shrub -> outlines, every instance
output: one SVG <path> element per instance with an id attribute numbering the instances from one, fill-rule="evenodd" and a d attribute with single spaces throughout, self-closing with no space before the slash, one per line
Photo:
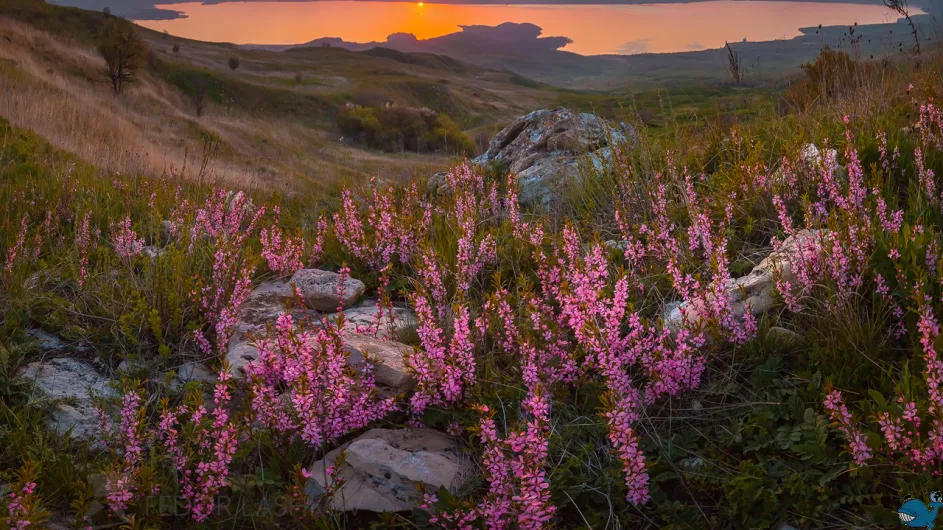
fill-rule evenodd
<path id="1" fill-rule="evenodd" d="M 99 38 L 98 48 L 107 65 L 106 74 L 116 94 L 121 94 L 126 84 L 133 82 L 146 54 L 145 46 L 137 35 L 132 25 L 123 19 L 110 18 Z"/>
<path id="2" fill-rule="evenodd" d="M 466 155 L 474 152 L 474 145 L 451 118 L 426 108 L 413 108 L 390 104 L 379 106 L 360 106 L 348 103 L 338 114 L 335 122 L 343 133 L 372 148 L 393 152 L 406 150 L 418 152 L 432 151 Z"/>
<path id="3" fill-rule="evenodd" d="M 229 58 L 228 63 L 229 68 L 233 71 L 234 71 L 239 68 L 240 64 L 240 60 L 237 56 L 233 56 Z"/>

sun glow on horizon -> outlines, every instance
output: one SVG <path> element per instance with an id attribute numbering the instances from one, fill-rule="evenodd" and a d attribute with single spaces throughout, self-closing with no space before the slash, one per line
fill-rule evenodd
<path id="1" fill-rule="evenodd" d="M 462 31 L 462 26 L 495 26 L 506 22 L 535 24 L 543 29 L 542 36 L 565 36 L 573 40 L 564 50 L 580 54 L 608 54 L 661 53 L 723 48 L 725 41 L 766 41 L 800 36 L 799 28 L 823 25 L 870 24 L 894 21 L 882 5 L 840 3 L 846 1 L 806 3 L 786 0 L 749 2 L 718 0 L 682 4 L 655 0 L 648 4 L 541 4 L 513 5 L 443 4 L 431 0 L 429 9 L 425 9 L 425 1 L 340 1 L 294 2 L 266 0 L 253 2 L 203 2 L 196 0 L 181 0 L 185 3 L 157 4 L 158 8 L 177 10 L 187 14 L 181 19 L 137 21 L 143 26 L 187 38 L 241 44 L 298 44 L 324 37 L 336 37 L 348 42 L 384 42 L 390 35 L 404 33 L 424 40 Z"/>

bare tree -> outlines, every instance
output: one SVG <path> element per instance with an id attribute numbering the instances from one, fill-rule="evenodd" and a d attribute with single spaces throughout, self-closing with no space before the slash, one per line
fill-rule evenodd
<path id="1" fill-rule="evenodd" d="M 208 102 L 208 98 L 209 82 L 206 80 L 201 78 L 196 80 L 192 83 L 192 94 L 196 115 L 198 118 L 202 116 Z"/>
<path id="2" fill-rule="evenodd" d="M 884 5 L 897 13 L 906 20 L 911 30 L 912 35 L 915 41 L 915 52 L 919 57 L 921 50 L 918 31 L 914 23 L 909 14 L 909 10 L 907 0 L 883 0 Z"/>
<path id="3" fill-rule="evenodd" d="M 744 73 L 742 69 L 741 59 L 739 53 L 732 48 L 729 43 L 725 42 L 725 46 L 728 52 L 728 62 L 727 67 L 728 71 L 735 83 L 739 85 L 741 83 Z"/>
<path id="4" fill-rule="evenodd" d="M 131 24 L 123 19 L 112 17 L 103 30 L 99 38 L 98 48 L 107 65 L 106 73 L 116 94 L 121 94 L 126 84 L 134 81 L 137 71 L 141 66 L 145 56 L 145 48 Z"/>

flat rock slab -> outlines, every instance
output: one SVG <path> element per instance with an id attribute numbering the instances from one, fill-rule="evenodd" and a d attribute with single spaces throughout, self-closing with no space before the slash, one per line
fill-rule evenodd
<path id="1" fill-rule="evenodd" d="M 335 463 L 342 451 L 346 451 L 346 460 L 335 472 L 335 476 L 345 480 L 331 502 L 335 509 L 349 511 L 394 512 L 410 510 L 421 502 L 421 496 L 416 488 L 416 483 L 424 484 L 428 492 L 444 487 L 455 493 L 474 472 L 470 460 L 463 455 L 457 442 L 446 434 L 430 429 L 372 429 L 346 445 L 332 451 L 311 467 L 312 476 L 308 481 L 307 490 L 309 498 L 315 499 L 323 495 L 327 481 L 326 469 Z"/>
<path id="2" fill-rule="evenodd" d="M 331 312 L 335 311 L 343 304 L 344 309 L 350 307 L 364 294 L 365 286 L 361 281 L 354 278 L 347 277 L 344 282 L 344 295 L 342 300 L 337 296 L 340 285 L 341 275 L 333 272 L 316 269 L 303 269 L 296 272 L 291 278 L 288 283 L 296 289 L 307 307 L 318 311 Z"/>
<path id="3" fill-rule="evenodd" d="M 99 433 L 99 416 L 90 395 L 107 398 L 117 397 L 117 393 L 109 384 L 112 380 L 102 375 L 91 366 L 81 361 L 70 358 L 58 358 L 45 362 L 34 362 L 26 366 L 20 375 L 34 382 L 37 390 L 43 398 L 56 401 L 48 427 L 51 431 L 61 434 L 72 429 L 72 438 L 81 441 L 88 441 Z"/>
<path id="4" fill-rule="evenodd" d="M 415 379 L 409 374 L 404 363 L 404 356 L 412 352 L 412 347 L 398 342 L 382 340 L 364 334 L 345 332 L 343 334 L 344 345 L 349 354 L 348 363 L 354 366 L 359 366 L 366 357 L 374 361 L 374 375 L 377 383 L 394 389 L 406 391 L 412 389 L 416 383 Z"/>
<path id="5" fill-rule="evenodd" d="M 416 316 L 411 310 L 401 307 L 384 308 L 382 311 L 376 307 L 376 300 L 365 300 L 361 305 L 344 310 L 345 323 L 343 328 L 344 332 L 360 332 L 372 335 L 375 331 L 378 338 L 385 339 L 395 339 L 402 331 L 415 328 L 417 324 Z M 337 319 L 337 315 L 331 315 L 330 318 Z M 376 326 L 379 313 L 379 327 Z"/>

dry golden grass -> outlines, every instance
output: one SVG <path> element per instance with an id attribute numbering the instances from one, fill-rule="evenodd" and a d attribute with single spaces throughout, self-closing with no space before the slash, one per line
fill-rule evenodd
<path id="1" fill-rule="evenodd" d="M 379 175 L 395 179 L 439 169 L 448 163 L 448 159 L 428 156 L 383 154 L 367 152 L 333 142 L 328 133 L 298 124 L 249 116 L 227 109 L 209 107 L 201 119 L 193 115 L 192 104 L 180 92 L 146 73 L 121 97 L 113 95 L 103 74 L 104 62 L 93 49 L 57 37 L 15 21 L 0 17 L 0 39 L 6 43 L 0 49 L 0 116 L 47 139 L 53 145 L 74 154 L 108 172 L 168 175 L 181 172 L 193 178 L 198 172 L 205 136 L 217 138 L 221 147 L 207 177 L 230 185 L 298 190 L 299 186 L 315 188 L 341 180 Z"/>

